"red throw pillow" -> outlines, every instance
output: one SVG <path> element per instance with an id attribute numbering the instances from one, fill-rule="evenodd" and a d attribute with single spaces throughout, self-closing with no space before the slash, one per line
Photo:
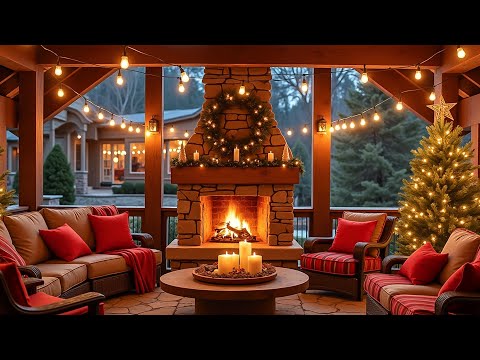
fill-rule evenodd
<path id="1" fill-rule="evenodd" d="M 463 265 L 451 275 L 441 288 L 438 295 L 448 291 L 458 291 L 473 292 L 480 291 L 480 259 L 473 262 L 467 263 Z"/>
<path id="2" fill-rule="evenodd" d="M 0 236 L 0 262 L 13 262 L 18 266 L 25 266 L 26 264 L 25 260 L 24 260 L 16 250 L 13 245 L 8 242 L 7 240 Z"/>
<path id="3" fill-rule="evenodd" d="M 333 252 L 353 253 L 356 242 L 369 242 L 375 229 L 378 220 L 370 221 L 358 222 L 346 220 L 339 217 L 336 235 L 332 244 L 328 251 Z"/>
<path id="4" fill-rule="evenodd" d="M 128 212 L 125 212 L 119 215 L 105 216 L 100 216 L 88 214 L 89 219 L 95 235 L 96 247 L 96 252 L 101 253 L 112 250 L 132 248 L 136 247 L 131 235 L 129 225 L 129 219 Z"/>
<path id="5" fill-rule="evenodd" d="M 40 229 L 39 231 L 40 235 L 49 249 L 53 252 L 56 257 L 65 261 L 72 261 L 77 258 L 84 255 L 88 255 L 92 253 L 89 247 L 83 240 L 67 223 L 54 229 L 44 230 Z"/>
<path id="6" fill-rule="evenodd" d="M 430 242 L 428 242 L 412 253 L 400 268 L 399 274 L 408 278 L 413 284 L 418 285 L 427 284 L 433 281 L 448 261 L 448 253 L 442 254 L 437 253 Z"/>

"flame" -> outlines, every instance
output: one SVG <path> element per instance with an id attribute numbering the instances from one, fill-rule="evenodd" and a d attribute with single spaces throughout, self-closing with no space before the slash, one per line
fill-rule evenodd
<path id="1" fill-rule="evenodd" d="M 238 229 L 245 228 L 251 235 L 251 233 L 248 222 L 245 220 L 240 220 L 237 215 L 236 212 L 236 206 L 234 202 L 230 202 L 228 212 L 226 217 L 225 222 L 229 222 L 231 227 Z M 233 236 L 234 234 L 232 231 L 231 235 Z"/>

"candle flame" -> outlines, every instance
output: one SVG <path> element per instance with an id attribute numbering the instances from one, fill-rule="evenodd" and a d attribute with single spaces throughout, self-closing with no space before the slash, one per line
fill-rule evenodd
<path id="1" fill-rule="evenodd" d="M 227 250 L 225 255 L 228 255 L 228 251 Z"/>
<path id="2" fill-rule="evenodd" d="M 235 252 L 233 252 L 232 255 L 235 255 Z"/>
<path id="3" fill-rule="evenodd" d="M 253 255 L 255 256 L 256 254 L 254 251 Z"/>

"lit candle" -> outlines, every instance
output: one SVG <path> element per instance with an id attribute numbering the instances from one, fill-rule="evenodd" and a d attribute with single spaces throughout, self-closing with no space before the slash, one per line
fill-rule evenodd
<path id="1" fill-rule="evenodd" d="M 242 268 L 248 271 L 248 256 L 250 256 L 252 252 L 252 244 L 244 240 L 243 242 L 239 242 L 239 246 L 240 264 L 240 268 Z"/>
<path id="2" fill-rule="evenodd" d="M 268 162 L 272 162 L 274 159 L 274 155 L 271 150 L 268 154 Z"/>
<path id="3" fill-rule="evenodd" d="M 196 149 L 193 155 L 193 160 L 195 161 L 199 161 L 199 154 L 197 150 Z"/>
<path id="4" fill-rule="evenodd" d="M 248 256 L 248 272 L 251 274 L 256 274 L 261 272 L 262 270 L 262 256 L 254 254 L 256 253 L 254 251 L 253 255 Z"/>
<path id="5" fill-rule="evenodd" d="M 239 161 L 239 150 L 237 146 L 236 146 L 234 150 L 234 158 L 233 160 L 237 162 Z"/>
<path id="6" fill-rule="evenodd" d="M 226 254 L 222 254 L 218 256 L 218 269 L 220 274 L 226 274 L 233 270 L 231 256 L 227 251 Z"/>
<path id="7" fill-rule="evenodd" d="M 231 256 L 231 263 L 232 269 L 234 268 L 239 269 L 239 254 L 235 254 L 235 252 L 233 252 Z"/>

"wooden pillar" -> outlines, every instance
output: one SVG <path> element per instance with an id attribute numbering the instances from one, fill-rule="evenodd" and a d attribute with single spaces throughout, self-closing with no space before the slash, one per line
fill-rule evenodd
<path id="1" fill-rule="evenodd" d="M 0 156 L 0 173 L 2 173 L 9 168 L 11 168 L 7 166 L 8 161 L 6 132 L 8 128 L 13 128 L 17 127 L 17 107 L 16 102 L 6 97 L 0 96 L 0 147 L 4 149 L 4 153 Z"/>
<path id="2" fill-rule="evenodd" d="M 330 219 L 330 167 L 331 145 L 331 135 L 329 130 L 331 122 L 331 69 L 314 69 L 313 94 L 313 116 L 312 120 L 313 138 L 312 172 L 313 176 L 312 183 L 312 189 L 313 221 L 310 230 L 310 236 L 331 236 L 332 232 L 332 223 Z M 316 131 L 317 126 L 316 123 L 323 116 L 327 121 L 327 134 L 321 134 Z"/>
<path id="3" fill-rule="evenodd" d="M 476 123 L 471 125 L 471 138 L 473 154 L 474 155 L 472 160 L 473 164 L 473 165 L 477 166 L 480 165 L 480 124 Z M 479 169 L 475 170 L 475 176 L 479 177 L 479 172 L 478 170 Z"/>
<path id="4" fill-rule="evenodd" d="M 20 72 L 19 83 L 19 147 L 21 151 L 21 155 L 19 163 L 19 205 L 24 206 L 28 206 L 31 211 L 36 210 L 42 202 L 43 196 L 43 113 L 44 74 L 43 68 L 39 67 L 36 71 Z"/>
<path id="5" fill-rule="evenodd" d="M 81 135 L 80 144 L 80 151 L 81 155 L 80 164 L 80 170 L 83 172 L 87 171 L 86 162 L 86 150 L 87 152 L 86 145 L 86 131 L 80 131 L 79 134 Z"/>
<path id="6" fill-rule="evenodd" d="M 165 269 L 165 250 L 166 242 L 165 235 L 161 231 L 161 212 L 163 197 L 162 145 L 163 143 L 163 89 L 162 68 L 146 68 L 145 91 L 145 118 L 146 130 L 148 125 L 148 121 L 154 116 L 159 120 L 159 132 L 145 137 L 145 212 L 144 223 L 142 227 L 145 232 L 150 233 L 153 237 L 155 248 L 162 250 L 162 273 Z"/>
<path id="7" fill-rule="evenodd" d="M 1 103 L 0 105 L 0 146 L 4 151 L 0 156 L 0 174 L 7 170 L 8 154 L 7 143 L 6 132 L 7 130 L 5 112 L 3 112 L 1 108 Z"/>

